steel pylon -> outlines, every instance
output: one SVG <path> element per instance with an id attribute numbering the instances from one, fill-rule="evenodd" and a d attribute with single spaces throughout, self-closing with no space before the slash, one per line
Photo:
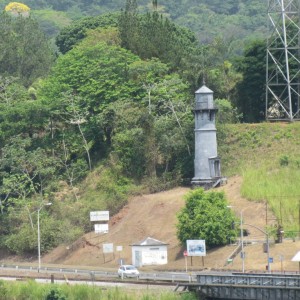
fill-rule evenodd
<path id="1" fill-rule="evenodd" d="M 267 42 L 266 80 L 266 120 L 284 120 L 289 121 L 300 120 L 300 31 L 299 22 L 300 12 L 300 0 L 268 0 L 268 26 L 269 32 Z"/>

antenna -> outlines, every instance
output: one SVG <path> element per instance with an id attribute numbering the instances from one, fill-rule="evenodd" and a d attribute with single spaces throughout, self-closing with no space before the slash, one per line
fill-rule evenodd
<path id="1" fill-rule="evenodd" d="M 300 0 L 268 0 L 268 27 L 269 33 L 267 43 L 266 81 L 266 120 L 276 120 L 289 121 L 300 120 L 300 29 L 299 25 L 300 9 Z"/>

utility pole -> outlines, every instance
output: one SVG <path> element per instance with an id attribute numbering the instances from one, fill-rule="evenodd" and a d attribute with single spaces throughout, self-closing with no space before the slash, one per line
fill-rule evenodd
<path id="1" fill-rule="evenodd" d="M 53 204 L 50 202 L 48 203 L 42 203 L 38 210 L 37 211 L 37 226 L 38 242 L 38 272 L 41 268 L 41 247 L 40 230 L 40 213 L 41 209 L 45 206 L 49 206 Z"/>
<path id="2" fill-rule="evenodd" d="M 300 120 L 300 109 L 299 104 L 300 94 L 300 60 L 299 56 L 300 50 L 300 40 L 299 11 L 300 7 L 299 0 L 268 0 L 268 26 L 269 34 L 267 42 L 266 80 L 266 120 L 284 120 L 289 121 Z"/>

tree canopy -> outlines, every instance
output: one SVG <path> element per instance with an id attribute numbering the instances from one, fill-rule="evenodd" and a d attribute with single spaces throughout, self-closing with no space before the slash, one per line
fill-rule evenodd
<path id="1" fill-rule="evenodd" d="M 18 77 L 23 85 L 27 87 L 31 85 L 35 80 L 41 77 L 46 77 L 54 60 L 53 52 L 49 45 L 47 40 L 35 20 L 30 17 L 17 16 L 13 16 L 8 13 L 4 12 L 0 14 L 0 24 L 1 28 L 0 35 L 0 75 L 5 76 L 11 76 Z"/>
<path id="2" fill-rule="evenodd" d="M 103 28 L 113 27 L 117 27 L 118 21 L 118 13 L 109 13 L 94 17 L 85 17 L 73 22 L 71 25 L 67 26 L 60 31 L 56 38 L 56 44 L 59 48 L 60 52 L 64 54 L 70 50 L 87 36 L 88 29 Z"/>
<path id="3" fill-rule="evenodd" d="M 208 248 L 227 244 L 230 240 L 236 236 L 236 233 L 232 225 L 234 221 L 234 217 L 231 211 L 227 206 L 227 202 L 224 193 L 212 191 L 204 192 L 202 187 L 190 192 L 186 197 L 186 206 L 178 213 L 177 236 L 183 245 L 187 240 L 200 239 L 205 241 Z"/>
<path id="4" fill-rule="evenodd" d="M 124 10 L 118 13 L 84 18 L 76 21 L 62 31 L 56 41 L 60 51 L 54 61 L 47 41 L 36 25 L 35 18 L 18 16 L 13 18 L 4 12 L 1 16 L 0 23 L 5 27 L 1 32 L 0 53 L 0 136 L 1 159 L 0 176 L 0 219 L 3 236 L 0 240 L 0 245 L 15 252 L 34 251 L 34 235 L 36 223 L 36 209 L 43 200 L 51 200 L 54 204 L 41 215 L 43 227 L 49 230 L 56 226 L 60 229 L 57 237 L 50 236 L 43 241 L 43 249 L 48 249 L 63 239 L 68 240 L 90 228 L 85 216 L 91 208 L 101 208 L 116 212 L 126 201 L 126 194 L 134 184 L 141 184 L 151 192 L 160 191 L 181 184 L 184 179 L 192 177 L 194 149 L 194 117 L 190 110 L 195 90 L 200 86 L 203 79 L 207 80 L 208 86 L 214 90 L 221 113 L 217 126 L 231 122 L 237 122 L 240 116 L 233 105 L 237 102 L 235 86 L 243 79 L 236 69 L 231 59 L 230 44 L 220 37 L 209 44 L 201 44 L 190 30 L 175 24 L 164 14 L 160 14 L 162 3 L 154 1 L 150 12 L 140 14 L 142 4 L 132 0 L 127 2 Z M 188 210 L 181 213 L 182 225 L 179 237 L 182 242 L 187 238 L 208 238 L 208 232 L 214 232 L 208 245 L 213 246 L 225 243 L 228 237 L 220 226 L 228 227 L 230 217 L 224 209 L 224 195 L 206 193 L 197 191 L 193 216 Z M 101 179 L 93 184 L 97 192 L 101 191 L 101 196 L 80 190 L 78 186 L 87 175 L 94 171 L 101 174 Z M 230 3 L 221 5 L 220 10 L 230 13 Z M 37 7 L 48 2 L 42 1 L 25 3 Z M 66 199 L 59 198 L 59 189 L 66 189 Z M 72 208 L 73 214 L 66 216 L 65 204 Z M 52 2 L 53 6 L 64 9 L 64 3 Z M 66 233 L 61 230 L 63 225 L 74 228 Z M 184 222 L 190 222 L 195 217 L 196 221 L 188 227 Z M 205 2 L 203 9 L 208 9 L 209 2 Z M 204 225 L 200 228 L 198 224 L 200 220 Z M 182 4 L 173 3 L 176 8 Z M 21 216 L 17 215 L 18 210 L 22 211 Z M 201 216 L 206 216 L 207 224 Z M 239 64 L 240 73 L 244 70 Z M 70 5 L 76 2 L 69 0 Z"/>
<path id="5" fill-rule="evenodd" d="M 236 68 L 242 74 L 243 78 L 237 85 L 237 97 L 236 104 L 239 110 L 243 115 L 243 121 L 248 122 L 258 122 L 265 119 L 265 94 L 266 72 L 266 42 L 263 40 L 259 40 L 250 44 L 245 50 L 244 56 L 240 58 L 236 61 Z"/>

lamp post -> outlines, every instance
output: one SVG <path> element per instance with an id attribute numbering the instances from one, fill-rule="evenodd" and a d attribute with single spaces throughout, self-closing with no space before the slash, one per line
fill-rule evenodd
<path id="1" fill-rule="evenodd" d="M 242 211 L 241 209 L 240 216 L 240 228 L 241 244 L 241 250 L 242 266 L 242 273 L 246 272 L 245 271 L 245 260 L 244 245 L 244 241 L 243 236 L 244 238 L 243 229 L 243 214 L 244 208 Z"/>
<path id="2" fill-rule="evenodd" d="M 40 231 L 40 213 L 41 209 L 45 206 L 49 206 L 53 204 L 49 202 L 50 203 L 42 203 L 38 210 L 37 211 L 37 222 L 38 244 L 38 271 L 40 270 L 41 266 L 41 254 Z"/>
<path id="3" fill-rule="evenodd" d="M 270 258 L 269 243 L 269 234 L 267 232 L 256 226 L 251 224 L 246 224 L 245 222 L 245 225 L 255 228 L 261 232 L 266 235 L 266 239 L 267 253 L 267 261 L 268 259 L 267 263 L 268 271 L 270 274 L 271 269 L 270 271 Z"/>
<path id="4" fill-rule="evenodd" d="M 242 273 L 246 272 L 245 271 L 245 260 L 244 245 L 244 241 L 243 222 L 243 212 L 250 206 L 246 207 L 240 211 L 240 229 L 241 245 L 241 249 L 242 267 Z M 267 232 L 256 226 L 251 224 L 246 224 L 245 222 L 245 225 L 255 228 L 261 232 L 266 235 L 267 252 L 268 266 L 268 272 L 270 272 L 270 262 L 269 243 L 269 236 Z M 228 208 L 232 208 L 234 206 L 227 206 Z"/>
<path id="5" fill-rule="evenodd" d="M 246 272 L 245 271 L 245 261 L 244 244 L 244 240 L 243 223 L 243 214 L 244 210 L 245 210 L 250 206 L 248 206 L 244 208 L 240 211 L 240 234 L 241 242 L 240 240 L 241 246 L 241 251 L 242 267 L 242 273 Z M 228 208 L 232 208 L 234 206 L 227 206 Z"/>

